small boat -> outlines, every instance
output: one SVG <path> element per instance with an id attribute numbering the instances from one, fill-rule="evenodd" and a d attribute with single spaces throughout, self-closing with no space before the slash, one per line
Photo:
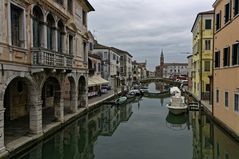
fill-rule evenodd
<path id="1" fill-rule="evenodd" d="M 182 95 L 181 97 L 181 92 L 179 88 L 177 87 L 172 87 L 170 90 L 171 95 L 174 95 L 171 98 L 171 100 L 166 106 L 172 114 L 177 115 L 183 114 L 183 113 L 187 112 L 188 107 L 185 103 L 184 97 Z"/>
<path id="2" fill-rule="evenodd" d="M 127 93 L 126 97 L 127 95 L 127 98 L 133 98 L 137 96 L 141 96 L 142 94 L 142 92 L 140 90 L 136 89 L 132 90 L 131 90 Z"/>
<path id="3" fill-rule="evenodd" d="M 126 103 L 127 101 L 127 97 L 123 96 L 124 97 L 120 97 L 114 101 L 116 105 L 120 105 Z"/>

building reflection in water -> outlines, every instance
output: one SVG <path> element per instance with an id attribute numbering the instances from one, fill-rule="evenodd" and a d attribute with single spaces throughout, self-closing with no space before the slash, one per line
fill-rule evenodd
<path id="1" fill-rule="evenodd" d="M 239 157 L 239 143 L 220 128 L 206 115 L 202 112 L 203 113 L 195 112 L 191 112 L 190 115 L 190 122 L 192 127 L 193 133 L 193 159 L 238 159 Z"/>
<path id="2" fill-rule="evenodd" d="M 127 105 L 117 107 L 108 105 L 105 105 L 92 110 L 88 113 L 64 129 L 48 139 L 34 147 L 30 152 L 17 158 L 26 159 L 95 159 L 94 150 L 94 146 L 99 136 L 112 136 L 115 131 L 120 124 L 129 120 L 133 112 L 132 103 Z M 193 159 L 239 159 L 239 145 L 233 138 L 216 126 L 208 116 L 200 112 L 190 112 L 189 115 L 179 116 L 174 116 L 170 114 L 166 117 L 167 127 L 171 129 L 181 130 L 190 129 L 192 132 Z"/>
<path id="3" fill-rule="evenodd" d="M 132 104 L 133 103 L 117 107 L 116 106 L 106 105 L 100 107 L 92 110 L 89 113 L 70 125 L 64 128 L 64 129 L 53 136 L 37 145 L 29 152 L 20 156 L 13 158 L 30 159 L 87 159 L 91 159 L 95 158 L 94 153 L 94 145 L 97 140 L 98 136 L 112 136 L 114 132 L 120 124 L 122 122 L 127 122 L 132 114 Z"/>

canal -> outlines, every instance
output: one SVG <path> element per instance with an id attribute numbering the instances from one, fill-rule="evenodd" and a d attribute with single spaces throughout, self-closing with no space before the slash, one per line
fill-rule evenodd
<path id="1" fill-rule="evenodd" d="M 169 102 L 169 98 L 157 99 L 142 98 L 129 104 L 117 107 L 108 105 L 103 105 L 89 112 L 59 132 L 40 143 L 27 152 L 11 158 L 18 159 L 157 159 L 155 158 L 165 159 L 239 159 L 239 144 L 212 122 L 210 118 L 202 112 L 191 112 L 187 115 L 175 116 L 171 115 L 165 105 Z M 158 91 L 153 82 L 149 87 L 151 91 Z"/>

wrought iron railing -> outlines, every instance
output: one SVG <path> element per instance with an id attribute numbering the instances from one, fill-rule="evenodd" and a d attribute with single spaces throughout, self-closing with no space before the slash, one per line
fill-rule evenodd
<path id="1" fill-rule="evenodd" d="M 36 66 L 40 66 L 57 67 L 65 67 L 69 68 L 72 67 L 73 63 L 73 57 L 74 56 L 70 55 L 63 54 L 49 50 L 42 48 L 33 48 L 32 51 L 32 65 Z"/>

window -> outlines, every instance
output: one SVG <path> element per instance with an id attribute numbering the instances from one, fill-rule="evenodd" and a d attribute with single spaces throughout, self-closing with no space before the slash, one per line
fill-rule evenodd
<path id="1" fill-rule="evenodd" d="M 225 6 L 225 16 L 224 14 L 225 18 L 225 25 L 228 21 L 229 23 L 230 17 L 230 3 L 227 3 Z"/>
<path id="2" fill-rule="evenodd" d="M 239 12 L 239 0 L 234 0 L 234 16 L 236 16 Z"/>
<path id="3" fill-rule="evenodd" d="M 82 20 L 83 24 L 84 25 L 86 26 L 87 22 L 87 14 L 83 9 L 82 14 L 82 18 L 83 22 Z"/>
<path id="4" fill-rule="evenodd" d="M 220 67 L 220 51 L 219 51 L 215 53 L 215 68 Z"/>
<path id="5" fill-rule="evenodd" d="M 238 65 L 239 63 L 239 44 L 237 43 L 238 44 L 234 44 L 232 47 L 232 65 Z"/>
<path id="6" fill-rule="evenodd" d="M 221 27 L 221 13 L 222 12 L 216 14 L 216 30 L 219 30 Z"/>
<path id="7" fill-rule="evenodd" d="M 224 101 L 225 103 L 225 107 L 228 107 L 228 95 L 229 97 L 228 92 L 225 92 L 225 101 Z"/>
<path id="8" fill-rule="evenodd" d="M 92 52 L 93 49 L 93 44 L 91 43 L 89 43 L 90 46 L 89 47 Z"/>
<path id="9" fill-rule="evenodd" d="M 53 16 L 50 14 L 48 14 L 47 19 L 47 48 L 51 50 L 53 50 L 54 40 L 54 33 L 55 29 L 54 31 L 55 22 Z"/>
<path id="10" fill-rule="evenodd" d="M 58 28 L 57 32 L 58 36 L 57 35 L 58 48 L 58 52 L 63 53 L 64 38 L 64 26 L 62 22 L 60 20 L 58 23 Z"/>
<path id="11" fill-rule="evenodd" d="M 24 47 L 24 32 L 23 28 L 24 30 L 24 26 L 23 19 L 24 21 L 23 14 L 23 9 L 20 8 L 12 4 L 11 5 L 11 39 L 12 45 L 20 47 Z"/>
<path id="12" fill-rule="evenodd" d="M 205 19 L 205 29 L 211 29 L 211 25 L 212 21 L 211 19 L 207 19 L 206 21 Z"/>
<path id="13" fill-rule="evenodd" d="M 220 93 L 219 95 L 219 90 L 216 90 L 216 102 L 219 103 L 219 99 Z"/>
<path id="14" fill-rule="evenodd" d="M 67 3 L 67 7 L 69 12 L 72 13 L 73 11 L 72 7 L 73 9 L 73 1 L 72 0 L 68 0 Z"/>
<path id="15" fill-rule="evenodd" d="M 223 66 L 229 66 L 230 64 L 230 47 L 226 47 L 228 48 L 224 48 L 224 59 Z"/>
<path id="16" fill-rule="evenodd" d="M 116 60 L 116 56 L 117 55 L 113 54 L 113 60 Z"/>
<path id="17" fill-rule="evenodd" d="M 43 14 L 41 10 L 38 6 L 35 6 L 33 10 L 33 46 L 36 47 L 41 47 L 43 39 Z"/>
<path id="18" fill-rule="evenodd" d="M 69 54 L 71 54 L 72 56 L 73 52 L 73 36 L 71 35 L 69 35 Z"/>
<path id="19" fill-rule="evenodd" d="M 206 92 L 210 92 L 210 84 L 206 84 Z"/>
<path id="20" fill-rule="evenodd" d="M 204 61 L 204 66 L 205 64 L 204 68 L 204 71 L 210 72 L 211 68 L 211 62 L 209 61 Z"/>
<path id="21" fill-rule="evenodd" d="M 234 109 L 237 113 L 238 112 L 239 100 L 239 94 L 235 94 L 234 99 Z"/>
<path id="22" fill-rule="evenodd" d="M 107 59 L 108 59 L 108 53 L 106 52 L 104 52 L 104 58 Z"/>
<path id="23" fill-rule="evenodd" d="M 58 3 L 58 4 L 63 5 L 63 0 L 56 0 L 54 1 Z"/>
<path id="24" fill-rule="evenodd" d="M 211 40 L 205 40 L 205 50 L 211 50 Z"/>

